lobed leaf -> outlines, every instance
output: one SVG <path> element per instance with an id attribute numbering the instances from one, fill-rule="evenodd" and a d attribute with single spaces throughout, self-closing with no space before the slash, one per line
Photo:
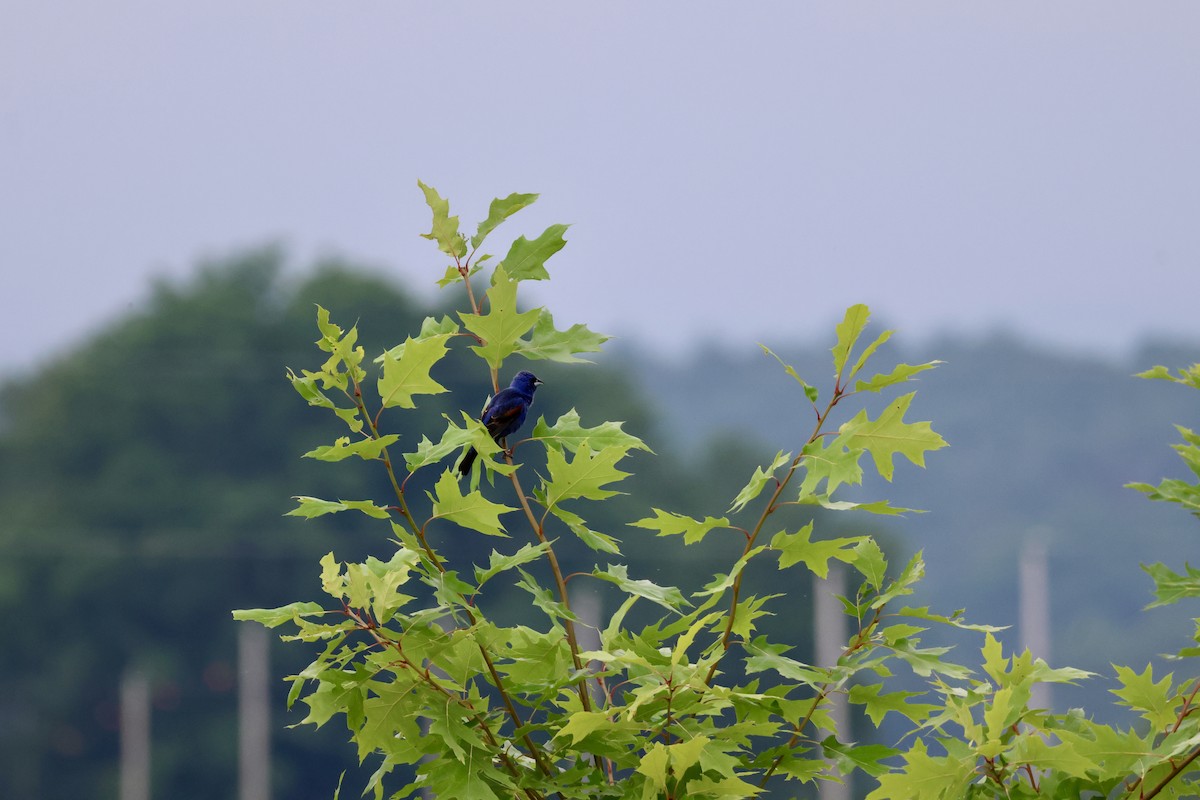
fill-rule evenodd
<path id="1" fill-rule="evenodd" d="M 578 412 L 573 408 L 558 418 L 553 425 L 548 425 L 543 417 L 539 417 L 529 438 L 544 442 L 549 448 L 564 449 L 574 452 L 585 446 L 593 450 L 600 450 L 608 448 L 623 448 L 626 452 L 635 449 L 650 451 L 649 447 L 637 437 L 622 430 L 623 422 L 605 422 L 595 427 L 587 428 L 582 425 Z"/>
<path id="2" fill-rule="evenodd" d="M 379 506 L 370 501 L 330 501 L 308 496 L 296 496 L 292 498 L 298 502 L 298 507 L 286 513 L 285 516 L 297 516 L 307 518 L 313 518 L 327 514 L 340 512 L 346 510 L 357 510 L 374 518 L 385 519 L 390 515 L 387 507 Z"/>
<path id="3" fill-rule="evenodd" d="M 748 484 L 738 493 L 730 507 L 730 512 L 735 513 L 739 512 L 751 501 L 758 497 L 769 482 L 774 480 L 774 473 L 791 460 L 791 454 L 780 450 L 768 467 L 757 467 Z"/>
<path id="4" fill-rule="evenodd" d="M 812 541 L 813 521 L 809 523 L 795 533 L 779 532 L 771 539 L 770 547 L 780 553 L 778 568 L 785 569 L 801 562 L 821 579 L 827 578 L 829 571 L 828 563 L 832 558 L 847 563 L 853 563 L 861 557 L 858 547 L 867 537 L 851 537 Z"/>
<path id="5" fill-rule="evenodd" d="M 590 529 L 582 517 L 560 506 L 552 506 L 549 512 L 562 521 L 575 536 L 592 550 L 620 555 L 619 540 L 612 536 Z"/>
<path id="6" fill-rule="evenodd" d="M 649 600 L 669 610 L 678 612 L 682 608 L 690 605 L 678 588 L 660 586 L 648 580 L 642 579 L 637 580 L 629 578 L 627 568 L 623 565 L 610 565 L 604 570 L 596 569 L 591 573 L 594 577 L 616 585 L 627 594 Z"/>
<path id="7" fill-rule="evenodd" d="M 529 240 L 522 236 L 513 242 L 508 253 L 500 264 L 514 280 L 548 280 L 549 276 L 544 267 L 546 261 L 566 245 L 564 235 L 569 226 L 564 224 L 556 224 L 550 226 L 534 240 Z"/>
<path id="8" fill-rule="evenodd" d="M 477 490 L 469 491 L 465 496 L 461 493 L 455 471 L 447 469 L 442 474 L 435 486 L 435 494 L 426 492 L 433 504 L 433 518 L 445 519 L 458 525 L 492 536 L 508 536 L 499 520 L 499 515 L 518 510 L 512 507 L 490 501 Z"/>
<path id="9" fill-rule="evenodd" d="M 840 427 L 838 439 L 849 449 L 860 448 L 870 452 L 879 475 L 890 481 L 894 471 L 893 458 L 894 454 L 901 454 L 918 466 L 924 467 L 924 455 L 927 451 L 939 449 L 947 445 L 944 439 L 933 431 L 929 422 L 906 423 L 903 419 L 916 393 L 909 393 L 893 401 L 877 419 L 869 420 L 865 410 L 860 411 L 855 417 Z"/>
<path id="10" fill-rule="evenodd" d="M 1155 584 L 1155 592 L 1156 600 L 1146 607 L 1152 608 L 1176 603 L 1185 598 L 1200 597 L 1200 569 L 1196 569 L 1185 563 L 1185 574 L 1179 574 L 1160 563 L 1145 565 L 1141 568 L 1151 576 Z"/>
<path id="11" fill-rule="evenodd" d="M 562 451 L 552 448 L 547 449 L 547 469 L 550 477 L 542 485 L 547 508 L 552 508 L 567 500 L 581 498 L 593 500 L 602 500 L 619 493 L 605 488 L 608 484 L 622 480 L 631 474 L 616 469 L 615 464 L 627 454 L 624 447 L 605 447 L 597 452 L 583 444 L 576 452 L 573 461 L 567 461 Z"/>
<path id="12" fill-rule="evenodd" d="M 490 205 L 487 218 L 479 223 L 476 234 L 472 237 L 470 242 L 472 250 L 477 249 L 491 232 L 511 216 L 522 209 L 530 205 L 538 199 L 539 194 L 524 194 L 512 193 L 506 197 L 493 199 Z"/>
<path id="13" fill-rule="evenodd" d="M 430 371 L 447 353 L 446 342 L 451 334 L 443 333 L 420 339 L 408 338 L 402 346 L 384 354 L 383 359 L 382 373 L 376 385 L 384 408 L 397 407 L 411 409 L 416 407 L 412 399 L 416 395 L 432 395 L 449 391 L 430 376 Z"/>
<path id="14" fill-rule="evenodd" d="M 333 445 L 320 446 L 303 454 L 303 457 L 330 462 L 336 462 L 352 456 L 356 456 L 365 460 L 372 460 L 379 459 L 382 452 L 385 448 L 398 440 L 400 434 L 390 434 L 375 438 L 367 438 L 351 443 L 349 437 L 339 437 Z"/>
<path id="15" fill-rule="evenodd" d="M 700 542 L 710 530 L 729 527 L 729 520 L 724 517 L 720 518 L 708 517 L 701 521 L 685 515 L 662 511 L 656 508 L 651 508 L 655 515 L 653 518 L 648 517 L 628 524 L 632 526 L 657 531 L 657 536 L 683 535 L 685 546 Z"/>
<path id="16" fill-rule="evenodd" d="M 549 360 L 561 363 L 590 363 L 587 359 L 579 358 L 578 353 L 599 352 L 602 344 L 611 337 L 590 331 L 584 324 L 577 324 L 564 331 L 555 329 L 552 314 L 543 307 L 528 338 L 518 339 L 515 344 L 514 352 L 530 360 Z"/>
<path id="17" fill-rule="evenodd" d="M 256 621 L 269 628 L 273 628 L 288 622 L 298 622 L 302 617 L 319 616 L 329 613 L 319 604 L 314 602 L 295 602 L 281 607 L 266 609 L 244 609 L 232 611 L 233 619 L 239 621 Z"/>
<path id="18" fill-rule="evenodd" d="M 418 185 L 424 194 L 427 204 L 433 213 L 431 232 L 420 236 L 436 242 L 440 251 L 457 259 L 467 255 L 467 247 L 465 238 L 459 231 L 459 217 L 449 215 L 449 202 L 441 197 L 436 190 L 418 180 Z"/>
<path id="19" fill-rule="evenodd" d="M 855 383 L 855 391 L 879 392 L 883 389 L 897 384 L 906 382 L 914 375 L 933 368 L 944 362 L 937 360 L 918 365 L 899 364 L 890 372 L 886 374 L 878 374 L 866 381 L 860 380 Z"/>
<path id="20" fill-rule="evenodd" d="M 869 308 L 862 304 L 856 304 L 847 309 L 842 322 L 838 323 L 835 328 L 836 336 L 836 343 L 832 349 L 834 372 L 840 381 L 853 347 L 869 320 L 870 315 Z"/>
<path id="21" fill-rule="evenodd" d="M 541 314 L 541 309 L 536 308 L 522 313 L 517 312 L 516 296 L 518 281 L 509 276 L 502 266 L 497 266 L 493 273 L 492 286 L 487 290 L 488 308 L 487 314 L 459 313 L 460 318 L 465 328 L 481 340 L 482 344 L 472 346 L 472 350 L 487 361 L 494 369 L 498 369 L 505 358 L 517 349 L 519 340 L 534 326 Z"/>

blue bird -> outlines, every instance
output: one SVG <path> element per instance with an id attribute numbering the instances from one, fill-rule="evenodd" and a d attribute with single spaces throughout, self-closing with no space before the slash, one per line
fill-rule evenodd
<path id="1" fill-rule="evenodd" d="M 532 404 L 535 390 L 543 382 L 528 371 L 521 371 L 514 378 L 510 386 L 498 392 L 487 404 L 480 418 L 494 440 L 498 442 L 520 429 L 524 422 L 529 408 Z M 477 456 L 477 450 L 472 446 L 463 458 L 458 468 L 462 475 L 468 474 Z"/>

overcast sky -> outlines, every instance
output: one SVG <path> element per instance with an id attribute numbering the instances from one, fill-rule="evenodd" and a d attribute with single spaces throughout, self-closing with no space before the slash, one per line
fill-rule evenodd
<path id="1" fill-rule="evenodd" d="M 916 337 L 950 329 L 975 333 L 1001 324 L 1033 339 L 1120 352 L 1146 331 L 1200 339 L 1200 2 L 802 2 L 476 3 L 132 2 L 77 3 L 0 0 L 0 292 L 5 313 L 0 370 L 33 366 L 139 303 L 151 275 L 186 276 L 198 259 L 272 241 L 284 242 L 297 266 L 333 251 L 368 261 L 415 286 L 431 286 L 446 264 L 420 233 L 429 229 L 418 177 L 440 189 L 471 231 L 493 196 L 535 190 L 543 198 L 496 235 L 535 235 L 550 222 L 572 222 L 567 249 L 549 263 L 555 279 L 535 299 L 552 307 L 559 325 L 575 322 L 677 351 L 698 337 L 782 342 L 824 331 L 848 303 L 867 302 L 890 325 Z"/>

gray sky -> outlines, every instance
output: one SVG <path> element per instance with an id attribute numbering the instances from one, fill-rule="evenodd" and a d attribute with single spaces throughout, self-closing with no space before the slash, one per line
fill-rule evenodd
<path id="1" fill-rule="evenodd" d="M 560 326 L 573 322 L 677 350 L 699 336 L 780 342 L 824 331 L 849 303 L 866 301 L 885 322 L 915 336 L 948 329 L 975 332 L 1002 323 L 1028 336 L 1095 350 L 1121 349 L 1147 330 L 1200 339 L 1200 2 L 853 2 L 468 3 L 132 2 L 77 3 L 0 1 L 0 292 L 6 313 L 0 368 L 29 367 L 137 304 L 151 275 L 185 275 L 198 259 L 280 239 L 300 265 L 319 253 L 342 252 L 429 286 L 446 264 L 421 234 L 429 224 L 417 178 L 437 186 L 471 230 L 492 197 L 515 191 L 541 191 L 542 200 L 497 233 L 536 235 L 549 222 L 572 222 L 568 248 L 549 264 L 555 279 L 535 299 L 550 306 Z"/>

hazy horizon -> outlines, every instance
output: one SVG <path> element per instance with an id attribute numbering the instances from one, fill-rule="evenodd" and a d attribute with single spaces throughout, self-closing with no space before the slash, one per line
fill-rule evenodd
<path id="1" fill-rule="evenodd" d="M 775 341 L 822 336 L 846 305 L 865 301 L 882 321 L 915 338 L 1010 328 L 1023 338 L 1096 354 L 1128 352 L 1139 337 L 1200 339 L 1200 163 L 1194 143 L 1200 140 L 1200 4 L 1168 0 L 1150 7 L 1076 1 L 1021 7 L 919 2 L 862 9 L 769 2 L 742 7 L 614 2 L 600 9 L 536 2 L 519 7 L 394 5 L 345 8 L 218 2 L 183 8 L 132 0 L 63 12 L 49 5 L 0 5 L 0 216 L 0 294 L 9 299 L 9 335 L 0 340 L 0 374 L 31 367 L 139 303 L 151 275 L 181 279 L 199 259 L 279 240 L 300 266 L 327 252 L 381 266 L 413 286 L 431 286 L 446 264 L 421 234 L 429 227 L 418 178 L 438 188 L 469 231 L 498 194 L 540 191 L 541 201 L 495 233 L 498 242 L 567 221 L 569 246 L 550 263 L 554 283 L 532 295 L 557 317 L 679 354 L 692 340 Z"/>

